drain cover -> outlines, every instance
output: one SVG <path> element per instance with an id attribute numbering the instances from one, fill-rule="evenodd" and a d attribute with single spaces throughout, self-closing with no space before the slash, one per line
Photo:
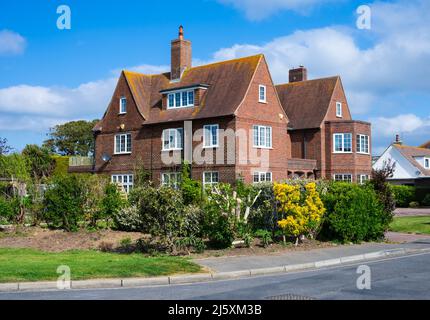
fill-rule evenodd
<path id="1" fill-rule="evenodd" d="M 314 298 L 306 296 L 299 295 L 295 294 L 288 293 L 286 294 L 279 295 L 267 297 L 264 299 L 269 300 L 315 300 Z"/>

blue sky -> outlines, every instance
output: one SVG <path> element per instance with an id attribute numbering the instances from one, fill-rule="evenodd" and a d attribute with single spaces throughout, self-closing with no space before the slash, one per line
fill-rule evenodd
<path id="1" fill-rule="evenodd" d="M 167 70 L 170 59 L 170 40 L 176 37 L 178 25 L 183 24 L 185 28 L 185 37 L 193 42 L 193 64 L 199 64 L 259 53 L 266 54 L 275 83 L 287 82 L 289 68 L 303 64 L 308 67 L 311 78 L 322 77 L 338 74 L 342 77 L 354 118 L 373 122 L 373 153 L 378 154 L 392 141 L 396 133 L 400 133 L 406 144 L 418 145 L 430 139 L 430 62 L 430 3 L 424 0 L 407 0 L 367 2 L 342 0 L 255 0 L 107 1 L 48 0 L 44 1 L 3 1 L 0 5 L 0 123 L 0 137 L 6 137 L 12 146 L 19 150 L 28 143 L 42 143 L 50 126 L 70 120 L 101 118 L 111 96 L 120 70 L 125 68 L 150 73 Z M 371 12 L 371 30 L 361 30 L 356 27 L 357 14 L 355 9 L 364 4 L 369 5 Z M 71 30 L 59 30 L 56 25 L 58 15 L 55 10 L 63 3 L 71 8 Z"/>

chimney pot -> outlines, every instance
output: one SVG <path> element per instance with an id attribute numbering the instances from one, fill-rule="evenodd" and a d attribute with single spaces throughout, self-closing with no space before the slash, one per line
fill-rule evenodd
<path id="1" fill-rule="evenodd" d="M 182 40 L 184 39 L 183 25 L 182 27 L 182 24 L 179 28 L 179 39 Z"/>
<path id="2" fill-rule="evenodd" d="M 400 134 L 396 134 L 395 140 L 395 144 L 402 145 L 402 140 L 401 142 Z"/>

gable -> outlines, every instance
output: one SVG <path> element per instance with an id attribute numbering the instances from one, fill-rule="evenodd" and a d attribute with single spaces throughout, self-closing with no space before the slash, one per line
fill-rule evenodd
<path id="1" fill-rule="evenodd" d="M 352 118 L 348 103 L 340 77 L 339 78 L 335 85 L 331 99 L 328 107 L 327 112 L 323 120 L 324 121 L 348 120 L 352 120 Z M 342 117 L 337 117 L 336 112 L 336 106 L 337 102 L 342 103 Z"/>
<path id="2" fill-rule="evenodd" d="M 244 98 L 235 112 L 235 115 L 240 118 L 254 119 L 269 122 L 288 123 L 288 118 L 281 104 L 266 61 L 264 55 L 260 61 Z M 266 88 L 266 103 L 259 102 L 259 95 L 260 85 L 264 85 Z"/>
<path id="3" fill-rule="evenodd" d="M 296 129 L 319 128 L 323 122 L 329 109 L 336 86 L 339 77 L 334 77 L 304 81 L 294 82 L 276 86 L 277 92 L 283 108 L 290 122 L 290 127 Z"/>
<path id="4" fill-rule="evenodd" d="M 419 176 L 419 172 L 418 168 L 413 165 L 401 152 L 391 145 L 381 156 L 372 167 L 377 170 L 383 168 L 384 163 L 390 160 L 396 163 L 396 165 L 393 177 L 390 179 L 413 179 Z"/>
<path id="5" fill-rule="evenodd" d="M 93 130 L 95 131 L 112 132 L 118 131 L 121 125 L 124 125 L 124 130 L 135 130 L 139 129 L 144 118 L 141 111 L 139 109 L 132 91 L 129 86 L 123 71 L 120 76 L 110 102 L 103 117 L 96 125 Z M 125 97 L 127 102 L 127 112 L 124 114 L 119 114 L 120 97 Z"/>

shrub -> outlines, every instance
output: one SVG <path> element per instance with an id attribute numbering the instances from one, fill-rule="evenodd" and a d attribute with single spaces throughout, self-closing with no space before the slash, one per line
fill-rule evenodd
<path id="1" fill-rule="evenodd" d="M 16 216 L 16 211 L 12 202 L 6 199 L 7 198 L 0 197 L 0 224 L 7 223 L 12 223 L 14 220 Z"/>
<path id="2" fill-rule="evenodd" d="M 268 247 L 273 241 L 271 232 L 270 232 L 266 230 L 258 230 L 254 235 L 259 238 L 261 239 L 261 242 L 264 248 Z"/>
<path id="3" fill-rule="evenodd" d="M 182 251 L 187 253 L 185 254 L 190 254 L 191 252 L 202 253 L 205 249 L 205 245 L 202 239 L 201 238 L 193 237 L 182 237 L 184 238 L 179 238 L 175 240 L 175 249 L 176 251 L 180 252 Z"/>
<path id="4" fill-rule="evenodd" d="M 387 222 L 386 213 L 383 206 L 374 190 L 368 186 L 361 186 L 352 184 L 337 182 L 333 182 L 330 186 L 327 194 L 323 197 L 323 201 L 327 209 L 327 213 L 323 225 L 322 233 L 323 238 L 345 242 L 357 242 L 375 240 L 383 238 L 385 232 L 388 228 L 389 223 Z"/>
<path id="5" fill-rule="evenodd" d="M 316 233 L 318 232 L 322 217 L 326 211 L 318 193 L 316 190 L 316 184 L 313 182 L 306 184 L 303 196 L 299 185 L 277 184 L 274 185 L 274 193 L 279 205 L 279 210 L 285 217 L 277 222 L 279 226 L 287 236 L 296 237 L 296 245 L 301 236 L 308 236 L 315 237 Z"/>
<path id="6" fill-rule="evenodd" d="M 190 164 L 184 163 L 182 168 L 181 185 L 181 189 L 184 205 L 192 204 L 199 205 L 202 201 L 202 186 L 200 182 L 195 180 L 191 179 L 190 168 Z"/>
<path id="7" fill-rule="evenodd" d="M 424 197 L 424 198 L 421 203 L 422 203 L 423 206 L 430 206 L 430 193 L 428 194 Z"/>
<path id="8" fill-rule="evenodd" d="M 117 212 L 113 215 L 114 227 L 115 229 L 123 231 L 132 232 L 141 231 L 143 228 L 142 221 L 137 206 L 133 205 L 131 206 L 122 208 Z"/>
<path id="9" fill-rule="evenodd" d="M 392 222 L 393 218 L 393 213 L 396 205 L 393 192 L 390 186 L 387 181 L 387 179 L 393 176 L 396 165 L 396 163 L 389 160 L 388 162 L 384 162 L 382 169 L 376 170 L 372 170 L 372 177 L 370 183 L 372 186 L 378 197 L 380 202 L 383 206 L 385 213 L 385 220 L 384 224 L 388 224 Z"/>
<path id="10" fill-rule="evenodd" d="M 44 211 L 43 216 L 45 220 L 50 226 L 55 227 L 62 228 L 68 231 L 76 231 L 78 228 L 78 222 L 82 221 L 84 217 L 85 191 L 85 183 L 82 177 L 77 175 L 65 175 L 61 176 L 57 176 L 52 179 L 45 193 L 44 200 L 45 211 Z"/>
<path id="11" fill-rule="evenodd" d="M 409 207 L 412 208 L 418 208 L 420 205 L 420 203 L 416 201 L 413 201 L 409 203 Z"/>
<path id="12" fill-rule="evenodd" d="M 115 216 L 125 204 L 118 189 L 116 185 L 109 183 L 105 186 L 103 197 L 100 204 L 100 213 L 99 218 L 108 218 L 106 219 L 114 218 Z"/>
<path id="13" fill-rule="evenodd" d="M 409 203 L 415 200 L 415 187 L 410 186 L 396 185 L 391 185 L 391 189 L 393 193 L 395 201 L 397 207 L 405 208 L 408 207 Z"/>
<path id="14" fill-rule="evenodd" d="M 256 201 L 252 209 L 251 213 L 249 217 L 249 224 L 252 230 L 256 231 L 260 229 L 267 230 L 273 234 L 278 229 L 277 222 L 279 220 L 273 188 L 273 183 L 261 183 L 261 184 L 252 185 L 256 192 L 261 191 L 260 195 Z"/>

